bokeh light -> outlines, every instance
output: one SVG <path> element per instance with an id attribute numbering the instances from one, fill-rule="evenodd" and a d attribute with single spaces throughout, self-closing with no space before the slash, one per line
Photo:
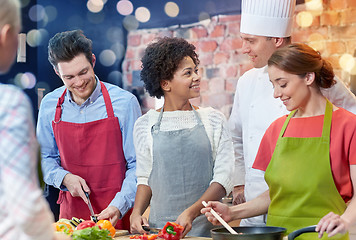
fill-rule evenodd
<path id="1" fill-rule="evenodd" d="M 137 29 L 139 25 L 139 23 L 136 18 L 137 17 L 135 17 L 131 15 L 127 15 L 129 16 L 125 16 L 123 20 L 123 25 L 127 31 L 132 31 Z"/>
<path id="2" fill-rule="evenodd" d="M 149 21 L 151 16 L 150 12 L 147 8 L 143 7 L 138 7 L 140 8 L 137 8 L 135 12 L 135 16 L 137 20 L 144 23 L 145 22 Z"/>
<path id="3" fill-rule="evenodd" d="M 342 69 L 347 72 L 351 72 L 351 71 L 355 66 L 355 60 L 353 56 L 350 54 L 346 53 L 342 55 L 339 60 L 339 64 Z"/>
<path id="4" fill-rule="evenodd" d="M 119 14 L 126 16 L 126 15 L 130 15 L 133 11 L 133 3 L 132 5 L 131 1 L 127 0 L 121 0 L 117 3 L 116 7 Z"/>
<path id="5" fill-rule="evenodd" d="M 14 83 L 19 87 L 23 89 L 32 89 L 36 84 L 36 78 L 34 74 L 30 72 L 27 72 L 23 73 L 19 73 L 15 76 L 14 81 Z"/>
<path id="6" fill-rule="evenodd" d="M 297 14 L 296 19 L 297 24 L 301 27 L 308 27 L 312 25 L 313 21 L 313 16 L 310 12 L 304 11 L 302 11 Z"/>
<path id="7" fill-rule="evenodd" d="M 28 14 L 29 14 L 29 18 L 34 22 L 36 22 L 40 21 L 44 19 L 46 13 L 44 7 L 41 5 L 35 5 L 31 7 Z"/>
<path id="8" fill-rule="evenodd" d="M 116 57 L 115 53 L 111 50 L 106 49 L 101 52 L 99 56 L 99 60 L 102 65 L 107 67 L 111 66 L 115 63 L 116 59 Z"/>
<path id="9" fill-rule="evenodd" d="M 115 27 L 111 27 L 107 29 L 106 36 L 108 40 L 109 41 L 113 43 L 118 42 L 124 42 L 124 37 L 125 35 L 122 29 L 123 28 Z"/>
<path id="10" fill-rule="evenodd" d="M 323 9 L 323 4 L 322 0 L 305 0 L 305 6 L 307 10 L 312 11 L 322 11 Z"/>
<path id="11" fill-rule="evenodd" d="M 101 11 L 102 11 L 102 10 L 104 6 L 104 2 L 101 0 L 89 0 L 87 3 L 87 7 L 89 11 L 93 13 L 97 13 Z"/>
<path id="12" fill-rule="evenodd" d="M 43 89 L 43 95 L 42 97 L 46 94 L 51 90 L 49 84 L 46 82 L 42 81 L 38 81 L 35 86 L 35 91 L 38 95 L 39 90 L 37 89 Z"/>
<path id="13" fill-rule="evenodd" d="M 58 13 L 56 8 L 53 6 L 47 6 L 45 7 L 45 11 L 47 18 L 48 22 L 54 21 L 57 17 Z"/>
<path id="14" fill-rule="evenodd" d="M 179 6 L 174 2 L 167 2 L 165 5 L 164 9 L 166 14 L 170 17 L 176 17 L 179 13 Z"/>
<path id="15" fill-rule="evenodd" d="M 114 44 L 113 44 L 110 49 L 114 52 L 117 59 L 120 60 L 124 57 L 125 53 L 125 48 L 123 44 L 118 42 Z"/>
<path id="16" fill-rule="evenodd" d="M 208 19 L 210 19 L 210 17 L 209 13 L 205 12 L 200 12 L 199 15 L 198 19 L 200 20 L 198 21 L 204 21 Z"/>
<path id="17" fill-rule="evenodd" d="M 27 34 L 27 44 L 32 47 L 37 47 L 42 45 L 46 45 L 48 41 L 49 37 L 48 31 L 44 29 L 31 29 Z"/>
<path id="18" fill-rule="evenodd" d="M 118 86 L 122 87 L 122 73 L 116 70 L 115 71 L 111 71 L 108 75 L 108 82 Z"/>
<path id="19" fill-rule="evenodd" d="M 325 38 L 322 34 L 318 33 L 312 33 L 308 38 L 308 42 L 309 46 L 313 48 L 314 50 L 319 51 L 323 51 L 326 47 Z"/>

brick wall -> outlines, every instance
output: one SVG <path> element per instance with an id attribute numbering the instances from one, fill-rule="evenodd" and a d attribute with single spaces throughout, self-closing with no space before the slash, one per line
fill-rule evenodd
<path id="1" fill-rule="evenodd" d="M 137 88 L 141 91 L 142 109 L 144 113 L 150 108 L 155 108 L 155 100 L 142 90 L 138 84 L 139 72 L 141 64 L 140 59 L 147 44 L 157 37 L 168 36 L 183 37 L 196 46 L 200 61 L 199 72 L 202 77 L 201 86 L 201 97 L 192 100 L 193 104 L 204 106 L 211 106 L 223 112 L 227 118 L 231 110 L 235 88 L 239 76 L 252 67 L 247 58 L 241 53 L 242 42 L 239 35 L 240 15 L 214 16 L 209 22 L 176 28 L 148 29 L 131 31 L 128 36 L 128 45 L 123 67 L 123 78 L 126 88 Z M 342 70 L 338 59 L 346 53 L 353 55 L 356 48 L 356 0 L 323 0 L 322 9 L 307 11 L 314 16 L 310 26 L 300 27 L 295 20 L 292 38 L 294 42 L 304 42 L 309 44 L 319 51 L 323 56 L 331 61 L 335 69 L 336 74 L 348 85 L 352 76 L 348 71 Z M 308 8 L 307 4 L 301 4 L 296 7 L 296 18 Z"/>

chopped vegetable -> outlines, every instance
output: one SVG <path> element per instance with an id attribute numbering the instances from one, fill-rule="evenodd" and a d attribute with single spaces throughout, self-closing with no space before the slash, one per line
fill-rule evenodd
<path id="1" fill-rule="evenodd" d="M 96 223 L 90 220 L 88 220 L 81 222 L 76 228 L 76 230 L 81 230 L 83 229 L 92 227 L 96 225 Z"/>
<path id="2" fill-rule="evenodd" d="M 166 240 L 178 240 L 182 238 L 182 234 L 184 229 L 184 227 L 176 223 L 172 222 L 167 222 L 163 229 L 159 232 L 158 237 L 163 238 Z"/>
<path id="3" fill-rule="evenodd" d="M 73 227 L 69 224 L 65 222 L 57 222 L 53 223 L 53 225 L 55 229 L 56 232 L 62 232 L 68 235 L 72 234 L 73 230 Z"/>
<path id="4" fill-rule="evenodd" d="M 109 234 L 109 231 L 106 229 L 100 229 L 99 226 L 95 226 L 93 227 L 89 227 L 81 230 L 77 230 L 73 232 L 72 239 L 75 240 L 94 240 L 92 239 L 99 240 L 112 240 L 112 238 Z"/>
<path id="5" fill-rule="evenodd" d="M 158 236 L 158 234 L 149 234 L 145 233 L 141 235 L 136 235 L 130 236 L 130 239 L 134 239 L 147 240 L 155 240 Z"/>
<path id="6" fill-rule="evenodd" d="M 96 224 L 96 225 L 101 227 L 101 229 L 105 229 L 109 230 L 111 237 L 114 237 L 116 232 L 115 228 L 112 225 L 110 221 L 106 220 L 99 220 Z"/>

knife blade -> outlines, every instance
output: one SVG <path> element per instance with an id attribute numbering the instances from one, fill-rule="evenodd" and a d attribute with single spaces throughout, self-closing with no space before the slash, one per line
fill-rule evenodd
<path id="1" fill-rule="evenodd" d="M 142 226 L 143 230 L 145 230 L 145 231 L 150 233 L 151 234 L 156 234 L 160 232 L 161 230 L 162 229 L 154 228 L 150 228 L 149 226 L 143 225 Z"/>
<path id="2" fill-rule="evenodd" d="M 88 192 L 85 192 L 84 190 L 84 192 L 86 196 L 88 201 L 88 206 L 90 211 L 91 217 L 90 215 L 92 222 L 93 220 L 96 224 L 98 222 L 97 218 L 94 214 L 94 213 L 90 200 Z"/>

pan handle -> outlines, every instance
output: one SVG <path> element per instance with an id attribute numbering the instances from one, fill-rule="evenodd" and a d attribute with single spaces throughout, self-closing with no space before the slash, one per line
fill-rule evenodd
<path id="1" fill-rule="evenodd" d="M 292 232 L 288 235 L 288 240 L 292 240 L 299 236 L 300 235 L 304 233 L 313 232 L 315 232 L 316 225 L 312 225 L 314 226 L 310 226 L 299 229 Z"/>

